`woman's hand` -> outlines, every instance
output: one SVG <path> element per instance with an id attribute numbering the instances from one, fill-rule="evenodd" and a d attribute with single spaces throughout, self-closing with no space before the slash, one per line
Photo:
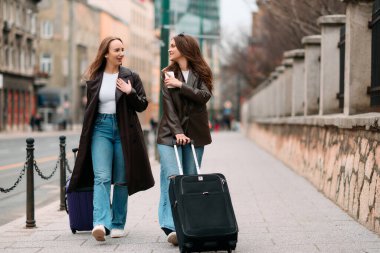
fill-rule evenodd
<path id="1" fill-rule="evenodd" d="M 177 134 L 175 135 L 176 139 L 176 143 L 179 145 L 185 145 L 189 143 L 190 143 L 190 138 L 183 134 Z"/>
<path id="2" fill-rule="evenodd" d="M 167 88 L 181 88 L 182 84 L 183 83 L 174 77 L 170 77 L 166 76 L 166 78 L 164 80 L 164 84 L 165 84 Z"/>
<path id="3" fill-rule="evenodd" d="M 118 78 L 116 82 L 117 86 L 118 89 L 127 94 L 127 95 L 131 93 L 132 87 L 130 80 L 127 81 L 127 84 L 123 79 L 119 78 Z"/>

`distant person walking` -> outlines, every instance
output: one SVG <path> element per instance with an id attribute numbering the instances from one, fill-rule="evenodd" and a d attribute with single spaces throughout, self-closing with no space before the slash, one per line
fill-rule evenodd
<path id="1" fill-rule="evenodd" d="M 32 114 L 30 118 L 30 123 L 31 131 L 34 131 L 35 130 L 36 120 L 35 114 Z"/>
<path id="2" fill-rule="evenodd" d="M 231 130 L 232 111 L 232 103 L 230 101 L 226 101 L 224 104 L 223 113 L 223 124 L 225 129 L 230 130 Z"/>
<path id="3" fill-rule="evenodd" d="M 113 238 L 127 236 L 124 229 L 126 222 L 128 195 L 150 188 L 155 185 L 140 123 L 136 113 L 144 111 L 148 105 L 144 89 L 139 75 L 127 68 L 121 66 L 124 55 L 124 46 L 122 40 L 116 37 L 106 37 L 100 44 L 96 58 L 89 68 L 87 75 L 87 101 L 78 153 L 68 191 L 72 191 L 80 187 L 86 187 L 94 185 L 94 195 L 93 226 L 92 235 L 99 241 L 104 241 L 109 230 Z M 111 182 L 114 187 L 111 209 L 110 196 Z"/>
<path id="4" fill-rule="evenodd" d="M 178 245 L 168 194 L 169 181 L 169 177 L 180 174 L 177 164 L 173 146 L 173 139 L 179 146 L 179 154 L 183 169 L 184 174 L 197 174 L 194 160 L 189 142 L 193 139 L 198 161 L 200 165 L 204 150 L 204 146 L 211 143 L 211 138 L 208 119 L 208 114 L 206 104 L 209 100 L 212 94 L 212 73 L 209 67 L 203 58 L 199 47 L 195 39 L 188 35 L 180 34 L 170 40 L 169 57 L 171 64 L 163 70 L 163 75 L 164 83 L 162 87 L 163 103 L 163 114 L 158 127 L 157 141 L 160 158 L 161 167 L 160 184 L 161 190 L 159 208 L 159 223 L 161 228 L 167 236 L 168 242 L 174 245 Z"/>

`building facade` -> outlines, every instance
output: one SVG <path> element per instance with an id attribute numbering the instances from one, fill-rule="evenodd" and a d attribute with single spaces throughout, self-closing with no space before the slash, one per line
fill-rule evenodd
<path id="1" fill-rule="evenodd" d="M 15 130 L 22 131 L 28 128 L 30 117 L 35 112 L 34 101 L 34 72 L 37 43 L 37 4 L 40 0 L 2 0 L 0 3 L 0 95 L 0 131 L 6 131 Z"/>
<path id="2" fill-rule="evenodd" d="M 137 72 L 140 76 L 144 85 L 145 90 L 150 103 L 146 111 L 139 115 L 140 120 L 143 125 L 148 125 L 150 119 L 153 118 L 157 119 L 158 109 L 158 97 L 159 77 L 158 66 L 159 56 L 158 49 L 159 45 L 154 33 L 154 5 L 152 0 L 114 0 L 110 1 L 94 0 L 88 0 L 88 4 L 100 9 L 128 24 L 128 30 L 122 37 L 126 50 L 126 61 L 125 66 Z M 118 32 L 110 28 L 103 18 L 101 21 L 101 34 L 117 34 Z"/>
<path id="3" fill-rule="evenodd" d="M 44 127 L 48 130 L 61 124 L 69 122 L 76 123 L 82 120 L 84 108 L 85 84 L 83 80 L 83 75 L 89 64 L 96 54 L 100 36 L 99 26 L 101 15 L 101 11 L 91 7 L 84 1 L 75 0 L 71 1 L 65 0 L 42 0 L 39 5 L 39 13 L 40 39 L 37 54 L 38 60 L 36 77 L 37 76 L 36 82 L 39 88 L 38 92 L 38 110 L 43 118 Z"/>

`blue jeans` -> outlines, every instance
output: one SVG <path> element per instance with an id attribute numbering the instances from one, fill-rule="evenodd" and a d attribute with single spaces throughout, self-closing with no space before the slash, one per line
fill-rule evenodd
<path id="1" fill-rule="evenodd" d="M 128 197 L 128 189 L 126 183 L 126 171 L 124 163 L 124 159 L 117 121 L 115 114 L 98 114 L 96 119 L 92 137 L 91 149 L 94 175 L 94 195 L 93 226 L 102 225 L 109 229 L 124 229 L 126 221 Z M 112 208 L 110 200 L 111 181 L 114 185 L 112 203 Z"/>
<path id="2" fill-rule="evenodd" d="M 159 204 L 158 213 L 159 223 L 161 228 L 166 228 L 175 231 L 175 230 L 168 192 L 169 188 L 169 177 L 174 175 L 178 175 L 179 171 L 177 163 L 173 146 L 158 144 L 158 150 L 160 158 L 161 167 L 160 176 L 160 200 Z M 185 175 L 190 174 L 197 174 L 196 168 L 192 152 L 191 145 L 190 144 L 183 146 L 177 146 L 179 155 L 180 161 L 183 167 L 183 172 Z M 201 165 L 202 158 L 204 150 L 204 147 L 196 147 L 195 149 L 199 166 Z"/>

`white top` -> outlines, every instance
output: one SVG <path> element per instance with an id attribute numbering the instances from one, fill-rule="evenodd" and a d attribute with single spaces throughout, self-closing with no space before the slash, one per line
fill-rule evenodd
<path id="1" fill-rule="evenodd" d="M 186 83 L 187 83 L 188 78 L 189 74 L 189 70 L 185 71 L 182 71 L 182 73 Z"/>
<path id="2" fill-rule="evenodd" d="M 112 74 L 106 73 L 104 72 L 100 91 L 99 96 L 99 108 L 98 112 L 100 113 L 107 114 L 115 114 L 116 112 L 116 104 L 115 100 L 116 94 L 115 96 L 116 90 L 116 82 L 118 75 L 118 73 Z"/>

